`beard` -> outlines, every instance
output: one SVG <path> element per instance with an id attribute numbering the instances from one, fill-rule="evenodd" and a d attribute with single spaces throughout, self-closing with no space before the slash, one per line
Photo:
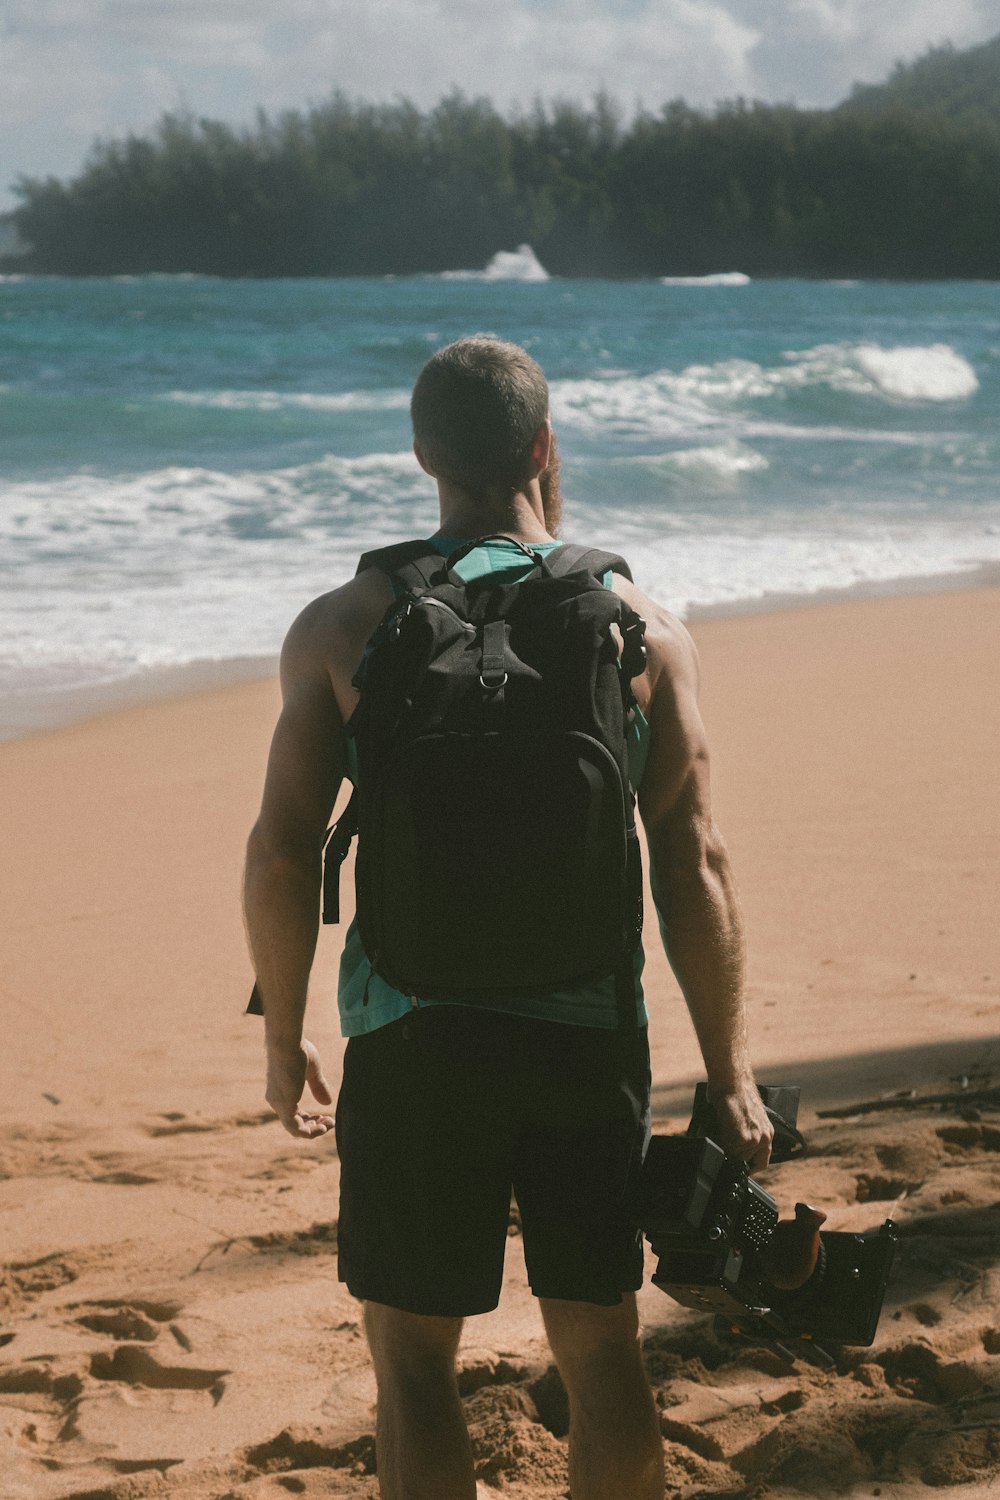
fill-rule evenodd
<path id="1" fill-rule="evenodd" d="M 551 440 L 549 463 L 539 476 L 539 483 L 543 507 L 544 522 L 548 533 L 554 538 L 558 536 L 561 528 L 563 511 L 563 498 L 560 485 L 561 463 L 556 437 L 553 432 Z"/>

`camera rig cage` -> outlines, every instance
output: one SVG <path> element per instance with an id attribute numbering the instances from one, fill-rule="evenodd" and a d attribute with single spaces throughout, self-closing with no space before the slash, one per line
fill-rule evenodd
<path id="1" fill-rule="evenodd" d="M 747 1165 L 726 1155 L 711 1135 L 719 1133 L 705 1084 L 698 1085 L 688 1135 L 653 1137 L 632 1188 L 631 1211 L 659 1260 L 652 1281 L 680 1304 L 715 1315 L 733 1332 L 775 1344 L 789 1357 L 803 1352 L 822 1364 L 833 1362 L 826 1344 L 868 1346 L 874 1340 L 899 1234 L 891 1220 L 864 1234 L 820 1230 L 827 1215 L 805 1203 L 796 1203 L 794 1219 L 780 1221 L 777 1203 L 750 1175 Z M 801 1156 L 806 1143 L 796 1127 L 800 1089 L 762 1086 L 759 1090 L 775 1129 L 773 1163 Z"/>

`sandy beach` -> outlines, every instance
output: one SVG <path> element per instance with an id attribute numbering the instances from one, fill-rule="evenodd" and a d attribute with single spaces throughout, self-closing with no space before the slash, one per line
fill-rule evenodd
<path id="1" fill-rule="evenodd" d="M 243 844 L 255 814 L 278 693 L 269 679 L 154 701 L 0 746 L 7 853 L 1 869 L 3 1046 L 0 1062 L 0 1497 L 4 1500 L 274 1500 L 285 1495 L 373 1497 L 373 1388 L 356 1305 L 336 1281 L 337 1160 L 332 1137 L 301 1145 L 282 1133 L 264 1104 L 260 1023 L 241 1014 L 251 979 L 237 904 Z M 842 1352 L 831 1369 L 728 1341 L 647 1283 L 641 1295 L 647 1352 L 660 1403 L 670 1490 L 686 1497 L 872 1496 L 911 1500 L 931 1489 L 975 1498 L 1000 1490 L 1000 942 L 999 590 L 986 589 L 847 601 L 697 623 L 718 817 L 731 848 L 747 917 L 754 1054 L 760 1081 L 800 1083 L 808 1156 L 769 1171 L 764 1180 L 786 1214 L 800 1197 L 827 1208 L 830 1228 L 865 1230 L 891 1215 L 902 1231 L 876 1346 Z M 467 1326 L 460 1362 L 482 1493 L 546 1500 L 566 1495 L 564 1409 L 512 1232 L 501 1308 Z M 656 1131 L 682 1128 L 700 1071 L 697 1046 L 649 913 L 646 937 Z M 333 1080 L 342 1051 L 334 1005 L 339 936 L 325 931 L 315 972 L 308 1024 Z M 820 1114 L 916 1091 L 870 1113 Z"/>

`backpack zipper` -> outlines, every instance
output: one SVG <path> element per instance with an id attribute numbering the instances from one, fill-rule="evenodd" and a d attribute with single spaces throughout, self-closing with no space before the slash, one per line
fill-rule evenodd
<path id="1" fill-rule="evenodd" d="M 422 605 L 433 606 L 444 610 L 453 616 L 465 633 L 472 634 L 476 633 L 475 625 L 466 620 L 453 608 L 443 601 L 433 597 L 424 595 L 418 602 Z"/>

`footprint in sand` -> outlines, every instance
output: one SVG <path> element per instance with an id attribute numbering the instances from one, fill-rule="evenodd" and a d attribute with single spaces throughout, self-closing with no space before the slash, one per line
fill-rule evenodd
<path id="1" fill-rule="evenodd" d="M 224 1391 L 224 1378 L 230 1371 L 165 1364 L 147 1349 L 139 1346 L 156 1342 L 165 1326 L 175 1342 L 187 1353 L 191 1352 L 191 1341 L 176 1320 L 182 1311 L 182 1305 L 174 1301 L 133 1299 L 128 1302 L 104 1299 L 92 1302 L 74 1304 L 71 1310 L 77 1313 L 75 1322 L 89 1331 L 106 1335 L 121 1341 L 111 1354 L 101 1350 L 90 1357 L 89 1374 L 96 1380 L 121 1382 L 155 1389 L 208 1390 L 217 1404 Z"/>
<path id="2" fill-rule="evenodd" d="M 108 1185 L 135 1186 L 144 1186 L 156 1183 L 160 1179 L 126 1170 L 120 1170 L 97 1174 L 91 1180 L 97 1183 Z"/>
<path id="3" fill-rule="evenodd" d="M 924 1184 L 924 1178 L 914 1179 L 865 1172 L 858 1175 L 856 1179 L 856 1190 L 855 1195 L 857 1203 L 880 1202 L 894 1202 L 918 1192 Z"/>
<path id="4" fill-rule="evenodd" d="M 122 1301 L 110 1299 L 71 1304 L 71 1310 L 77 1311 L 75 1322 L 92 1332 L 109 1335 L 117 1339 L 151 1342 L 157 1338 L 163 1324 L 172 1324 L 182 1309 L 180 1303 L 143 1300 Z M 190 1348 L 185 1336 L 181 1335 L 177 1342 L 183 1342 Z"/>
<path id="5" fill-rule="evenodd" d="M 72 1257 L 62 1252 L 54 1252 L 35 1260 L 11 1262 L 0 1271 L 0 1311 L 16 1312 L 32 1300 L 78 1279 L 82 1269 L 80 1257 Z"/>
<path id="6" fill-rule="evenodd" d="M 173 1366 L 162 1364 L 146 1349 L 130 1344 L 117 1345 L 112 1355 L 100 1351 L 91 1357 L 89 1372 L 94 1379 L 105 1381 L 118 1381 L 151 1389 L 209 1391 L 215 1405 L 221 1400 L 225 1389 L 224 1377 L 231 1372 L 225 1369 L 214 1370 L 188 1366 Z"/>
<path id="7" fill-rule="evenodd" d="M 996 1152 L 1000 1151 L 1000 1127 L 976 1122 L 964 1122 L 960 1124 L 951 1124 L 938 1128 L 936 1133 L 950 1155 L 967 1155 Z"/>
<path id="8" fill-rule="evenodd" d="M 158 1338 L 164 1326 L 181 1349 L 188 1354 L 192 1349 L 191 1339 L 175 1320 L 182 1310 L 181 1304 L 169 1301 L 136 1300 L 127 1304 L 108 1299 L 87 1303 L 72 1304 L 74 1309 L 85 1308 L 92 1310 L 79 1313 L 75 1320 L 81 1326 L 92 1332 L 108 1335 L 116 1339 L 150 1343 Z"/>
<path id="9" fill-rule="evenodd" d="M 314 1222 L 307 1230 L 277 1231 L 245 1237 L 256 1250 L 285 1252 L 297 1255 L 309 1256 L 333 1253 L 337 1248 L 338 1220 Z"/>
<path id="10" fill-rule="evenodd" d="M 76 1318 L 76 1322 L 89 1331 L 108 1334 L 121 1340 L 136 1340 L 150 1342 L 158 1338 L 160 1330 L 132 1309 L 124 1308 L 117 1312 L 84 1314 Z"/>
<path id="11" fill-rule="evenodd" d="M 154 1471 L 165 1473 L 181 1460 L 156 1450 L 163 1437 L 156 1412 L 190 1411 L 202 1403 L 217 1407 L 225 1392 L 229 1370 L 179 1362 L 158 1355 L 151 1347 L 165 1332 L 188 1353 L 192 1343 L 176 1321 L 183 1308 L 179 1301 L 105 1299 L 71 1304 L 65 1309 L 71 1323 L 96 1335 L 119 1341 L 111 1348 L 92 1350 L 84 1363 L 71 1356 L 72 1368 L 56 1357 L 36 1357 L 0 1372 L 0 1401 L 24 1408 L 26 1419 L 16 1440 L 27 1461 L 51 1469 L 65 1467 L 81 1444 L 88 1455 L 100 1451 L 99 1467 L 115 1476 Z M 121 1500 L 117 1488 L 87 1492 L 89 1496 Z M 112 1394 L 116 1385 L 124 1390 L 124 1408 Z"/>
<path id="12" fill-rule="evenodd" d="M 319 1468 L 348 1469 L 359 1475 L 375 1473 L 374 1435 L 366 1434 L 345 1444 L 333 1445 L 325 1440 L 320 1429 L 293 1426 L 283 1430 L 274 1438 L 246 1449 L 242 1456 L 247 1466 L 262 1473 L 273 1473 L 277 1470 L 303 1470 Z"/>
<path id="13" fill-rule="evenodd" d="M 277 1116 L 270 1109 L 262 1111 L 245 1112 L 234 1116 L 209 1120 L 193 1118 L 174 1112 L 161 1116 L 162 1123 L 152 1123 L 144 1127 L 147 1134 L 154 1138 L 188 1134 L 216 1133 L 232 1129 L 248 1129 L 277 1123 Z"/>

